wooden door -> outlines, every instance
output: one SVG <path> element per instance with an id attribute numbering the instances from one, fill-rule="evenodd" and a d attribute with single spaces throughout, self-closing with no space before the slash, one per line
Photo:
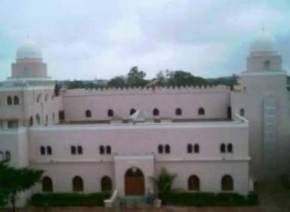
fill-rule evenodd
<path id="1" fill-rule="evenodd" d="M 135 196 L 140 195 L 144 195 L 145 191 L 144 178 L 144 176 L 140 169 L 130 169 L 126 172 L 125 179 L 125 195 L 129 195 Z"/>

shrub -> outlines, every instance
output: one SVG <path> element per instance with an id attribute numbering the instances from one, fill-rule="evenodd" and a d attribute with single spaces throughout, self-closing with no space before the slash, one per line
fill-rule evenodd
<path id="1" fill-rule="evenodd" d="M 162 194 L 161 193 L 160 198 L 165 205 L 191 206 L 250 206 L 257 205 L 258 201 L 257 195 L 253 193 L 248 194 L 250 195 L 244 196 L 239 194 L 233 193 L 216 193 L 218 194 L 213 193 L 201 192 L 194 193 L 186 192 L 174 193 L 170 193 Z"/>
<path id="2" fill-rule="evenodd" d="M 36 206 L 44 207 L 51 206 L 103 206 L 104 204 L 104 200 L 109 198 L 110 197 L 110 193 L 93 193 L 89 194 L 77 193 L 37 193 L 39 194 L 34 194 L 31 198 L 31 205 Z"/>

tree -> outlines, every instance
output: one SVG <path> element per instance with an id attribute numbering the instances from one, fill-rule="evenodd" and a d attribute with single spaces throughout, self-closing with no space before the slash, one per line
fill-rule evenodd
<path id="1" fill-rule="evenodd" d="M 170 173 L 164 168 L 162 168 L 158 177 L 156 178 L 152 178 L 155 188 L 156 189 L 160 197 L 160 195 L 170 193 L 172 189 L 172 186 L 173 182 L 177 175 L 175 174 Z"/>
<path id="2" fill-rule="evenodd" d="M 17 194 L 20 192 L 26 191 L 27 190 L 37 183 L 40 179 L 42 175 L 42 171 L 26 168 L 18 168 L 10 167 L 5 164 L 0 164 L 0 183 L 1 193 L 3 196 L 5 201 L 5 196 L 7 197 L 11 204 L 14 212 L 15 210 L 15 205 Z"/>
<path id="3" fill-rule="evenodd" d="M 171 86 L 194 86 L 207 85 L 208 83 L 208 81 L 207 80 L 200 77 L 193 76 L 190 72 L 186 72 L 181 70 L 179 71 L 177 71 L 169 72 L 168 85 Z"/>
<path id="4" fill-rule="evenodd" d="M 117 76 L 115 77 L 110 80 L 109 81 L 107 84 L 109 87 L 125 87 L 126 85 L 126 80 L 124 76 Z"/>
<path id="5" fill-rule="evenodd" d="M 147 83 L 148 81 L 144 79 L 146 75 L 143 71 L 138 69 L 138 66 L 133 66 L 135 67 L 132 67 L 127 75 L 127 85 L 130 87 L 144 87 Z"/>

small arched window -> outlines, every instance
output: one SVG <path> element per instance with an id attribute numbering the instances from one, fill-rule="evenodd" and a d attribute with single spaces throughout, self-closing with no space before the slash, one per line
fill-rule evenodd
<path id="1" fill-rule="evenodd" d="M 45 155 L 46 153 L 45 147 L 43 146 L 41 146 L 40 149 L 40 153 L 41 155 Z"/>
<path id="2" fill-rule="evenodd" d="M 241 116 L 245 116 L 245 112 L 244 108 L 241 108 L 240 110 L 240 114 Z"/>
<path id="3" fill-rule="evenodd" d="M 38 102 L 36 103 L 39 103 L 41 99 L 41 95 L 40 93 L 37 97 L 36 101 Z"/>
<path id="4" fill-rule="evenodd" d="M 102 176 L 101 183 L 101 191 L 104 192 L 108 192 L 112 191 L 112 181 L 110 177 L 106 176 L 104 176 L 103 178 Z"/>
<path id="5" fill-rule="evenodd" d="M 163 154 L 163 145 L 158 145 L 158 152 L 159 154 Z"/>
<path id="6" fill-rule="evenodd" d="M 48 115 L 46 115 L 45 120 L 45 124 L 47 127 L 48 123 Z"/>
<path id="7" fill-rule="evenodd" d="M 13 97 L 9 96 L 7 98 L 7 105 L 12 105 L 12 98 Z"/>
<path id="8" fill-rule="evenodd" d="M 167 145 L 165 145 L 165 153 L 168 154 L 170 153 L 170 147 L 167 143 Z"/>
<path id="9" fill-rule="evenodd" d="M 5 154 L 5 159 L 8 163 L 11 159 L 11 155 L 10 151 L 6 151 Z"/>
<path id="10" fill-rule="evenodd" d="M 200 182 L 199 178 L 195 175 L 191 175 L 188 179 L 188 190 L 193 191 L 199 191 L 200 189 Z"/>
<path id="11" fill-rule="evenodd" d="M 79 154 L 83 154 L 83 150 L 82 146 L 77 146 L 78 155 Z"/>
<path id="12" fill-rule="evenodd" d="M 74 155 L 76 154 L 76 146 L 71 146 L 71 154 Z"/>
<path id="13" fill-rule="evenodd" d="M 193 152 L 193 148 L 192 144 L 188 144 L 187 147 L 187 153 L 192 153 Z"/>
<path id="14" fill-rule="evenodd" d="M 181 116 L 182 114 L 182 109 L 180 108 L 176 108 L 175 113 L 176 116 Z"/>
<path id="15" fill-rule="evenodd" d="M 52 155 L 52 150 L 51 146 L 47 146 L 46 148 L 47 152 L 47 155 Z"/>
<path id="16" fill-rule="evenodd" d="M 36 120 L 38 125 L 40 125 L 40 115 L 38 114 L 36 114 Z"/>
<path id="17" fill-rule="evenodd" d="M 33 117 L 30 117 L 29 121 L 29 125 L 32 126 L 33 126 Z"/>
<path id="18" fill-rule="evenodd" d="M 224 143 L 223 142 L 220 146 L 220 151 L 221 153 L 225 153 L 226 151 L 226 147 Z"/>
<path id="19" fill-rule="evenodd" d="M 271 64 L 270 60 L 266 60 L 265 62 L 264 60 L 264 68 L 265 70 L 269 70 L 271 65 Z"/>
<path id="20" fill-rule="evenodd" d="M 159 116 L 159 110 L 156 108 L 154 108 L 153 111 L 153 116 Z"/>
<path id="21" fill-rule="evenodd" d="M 114 115 L 114 111 L 111 109 L 110 108 L 107 112 L 108 117 L 113 117 Z"/>
<path id="22" fill-rule="evenodd" d="M 111 146 L 106 146 L 106 152 L 107 154 L 111 154 Z"/>
<path id="23" fill-rule="evenodd" d="M 73 191 L 76 192 L 82 192 L 84 189 L 83 181 L 81 177 L 77 176 L 75 176 L 72 181 Z"/>
<path id="24" fill-rule="evenodd" d="M 194 144 L 194 153 L 199 153 L 200 152 L 200 148 L 199 144 Z"/>
<path id="25" fill-rule="evenodd" d="M 43 176 L 42 183 L 42 191 L 45 192 L 53 192 L 53 183 L 51 178 L 47 176 L 45 176 L 44 178 Z"/>
<path id="26" fill-rule="evenodd" d="M 105 149 L 103 145 L 102 144 L 99 148 L 99 151 L 101 155 L 105 153 Z"/>
<path id="27" fill-rule="evenodd" d="M 198 115 L 205 115 L 205 109 L 202 107 L 198 109 Z"/>
<path id="28" fill-rule="evenodd" d="M 221 183 L 222 191 L 232 191 L 234 188 L 233 178 L 229 175 L 226 175 L 222 177 Z"/>
<path id="29" fill-rule="evenodd" d="M 86 117 L 88 118 L 92 116 L 92 115 L 90 110 L 86 110 L 85 113 Z"/>
<path id="30" fill-rule="evenodd" d="M 14 105 L 19 105 L 20 104 L 19 97 L 18 96 L 14 96 Z"/>
<path id="31" fill-rule="evenodd" d="M 227 152 L 232 153 L 233 153 L 233 146 L 230 142 L 230 144 L 227 144 Z"/>
<path id="32" fill-rule="evenodd" d="M 137 110 L 133 108 L 131 109 L 130 110 L 130 115 L 133 115 L 136 111 Z"/>

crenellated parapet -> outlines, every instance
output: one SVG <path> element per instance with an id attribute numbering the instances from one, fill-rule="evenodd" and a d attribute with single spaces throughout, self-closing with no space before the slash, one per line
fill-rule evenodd
<path id="1" fill-rule="evenodd" d="M 180 94 L 201 93 L 205 93 L 226 92 L 230 92 L 230 88 L 226 86 L 222 85 L 217 85 L 219 86 L 184 86 L 176 87 L 172 86 L 168 87 L 141 87 L 119 88 L 101 88 L 93 89 L 95 88 L 89 89 L 68 89 L 64 91 L 64 95 L 66 96 L 85 95 L 145 95 L 152 94 L 171 95 Z"/>

